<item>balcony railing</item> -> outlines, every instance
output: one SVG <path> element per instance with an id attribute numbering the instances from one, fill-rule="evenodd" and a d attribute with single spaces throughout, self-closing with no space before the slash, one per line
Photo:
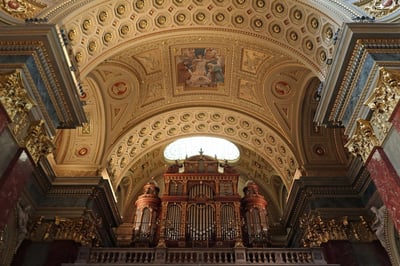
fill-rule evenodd
<path id="1" fill-rule="evenodd" d="M 252 265 L 256 264 L 263 265 L 327 265 L 322 249 L 317 248 L 307 249 L 286 249 L 264 248 L 225 248 L 213 249 L 203 248 L 199 249 L 183 248 L 86 248 L 81 248 L 76 262 L 72 264 L 62 264 L 66 266 L 69 265 L 91 266 L 98 265 L 169 265 L 173 264 L 182 265 L 194 265 L 192 264 L 203 265 L 215 264 L 224 265 Z"/>

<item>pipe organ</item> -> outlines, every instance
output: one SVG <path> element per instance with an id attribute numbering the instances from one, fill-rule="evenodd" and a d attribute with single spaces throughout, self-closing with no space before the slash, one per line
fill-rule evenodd
<path id="1" fill-rule="evenodd" d="M 221 163 L 215 159 L 201 154 L 187 159 L 182 163 L 175 162 L 164 174 L 164 193 L 160 199 L 155 193 L 147 194 L 150 184 L 146 184 L 143 195 L 139 197 L 136 203 L 136 211 L 133 244 L 137 245 L 136 241 L 145 242 L 142 238 L 148 236 L 148 246 L 154 246 L 157 240 L 158 246 L 175 247 L 229 247 L 247 245 L 254 246 L 260 244 L 261 236 L 265 236 L 268 228 L 267 213 L 266 209 L 267 203 L 263 197 L 259 195 L 256 183 L 248 183 L 244 191 L 246 195 L 242 200 L 238 192 L 238 186 L 239 174 L 226 163 Z M 158 191 L 152 182 L 151 191 Z"/>

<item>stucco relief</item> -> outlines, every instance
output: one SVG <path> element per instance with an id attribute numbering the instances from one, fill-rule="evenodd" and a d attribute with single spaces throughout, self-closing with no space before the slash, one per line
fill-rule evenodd
<path id="1" fill-rule="evenodd" d="M 251 72 L 249 73 L 255 74 L 259 69 L 259 68 L 263 62 L 273 56 L 270 54 L 266 54 L 259 52 L 247 49 L 243 49 L 243 53 L 241 69 L 244 71 Z"/>
<path id="2" fill-rule="evenodd" d="M 251 81 L 243 79 L 240 79 L 239 84 L 239 98 L 261 106 L 261 104 L 258 99 L 258 96 L 256 90 L 256 82 Z"/>

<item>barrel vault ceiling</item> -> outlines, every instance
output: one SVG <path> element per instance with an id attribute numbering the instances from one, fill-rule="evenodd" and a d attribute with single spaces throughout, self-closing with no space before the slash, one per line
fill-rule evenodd
<path id="1" fill-rule="evenodd" d="M 15 0 L 2 2 L 2 20 L 8 23 L 54 23 L 65 33 L 71 58 L 76 62 L 83 91 L 81 98 L 89 122 L 80 128 L 59 130 L 55 139 L 57 148 L 50 159 L 58 176 L 73 177 L 102 175 L 109 178 L 116 193 L 121 214 L 128 217 L 132 209 L 132 202 L 142 186 L 152 177 L 159 179 L 167 165 L 163 157 L 163 147 L 179 137 L 199 135 L 211 135 L 225 138 L 238 145 L 241 151 L 241 159 L 235 165 L 242 177 L 242 183 L 251 178 L 259 183 L 269 203 L 272 219 L 278 221 L 284 210 L 284 202 L 296 174 L 328 176 L 336 166 L 345 164 L 347 156 L 343 149 L 343 135 L 339 129 L 328 129 L 316 127 L 313 122 L 313 115 L 318 103 L 318 87 L 329 69 L 329 62 L 334 54 L 335 36 L 342 23 L 359 14 L 356 7 L 339 3 L 347 1 L 235 0 L 150 0 L 146 1 L 118 0 L 20 1 Z M 196 59 L 211 61 L 218 70 L 214 76 L 201 75 L 194 77 Z M 186 67 L 188 62 L 192 64 L 192 75 L 188 82 Z"/>

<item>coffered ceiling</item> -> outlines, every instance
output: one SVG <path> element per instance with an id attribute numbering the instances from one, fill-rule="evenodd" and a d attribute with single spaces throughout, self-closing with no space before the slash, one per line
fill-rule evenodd
<path id="1" fill-rule="evenodd" d="M 152 177 L 159 179 L 167 166 L 163 156 L 163 148 L 175 139 L 185 136 L 211 135 L 225 138 L 240 146 L 241 158 L 235 166 L 241 174 L 243 183 L 250 178 L 259 183 L 269 203 L 272 220 L 277 222 L 284 211 L 284 202 L 296 175 L 329 176 L 348 160 L 343 148 L 343 133 L 338 129 L 317 128 L 312 121 L 318 101 L 318 86 L 325 77 L 335 50 L 336 35 L 343 22 L 364 14 L 362 9 L 345 1 L 303 1 L 186 0 L 52 1 L 2 1 L 2 19 L 8 23 L 55 23 L 64 32 L 70 57 L 75 61 L 83 91 L 81 98 L 89 122 L 80 128 L 59 130 L 56 139 L 57 148 L 51 159 L 57 175 L 68 177 L 101 175 L 109 177 L 117 195 L 121 212 L 126 218 L 132 212 L 132 201 L 145 183 Z M 203 63 L 202 73 L 194 65 Z"/>

